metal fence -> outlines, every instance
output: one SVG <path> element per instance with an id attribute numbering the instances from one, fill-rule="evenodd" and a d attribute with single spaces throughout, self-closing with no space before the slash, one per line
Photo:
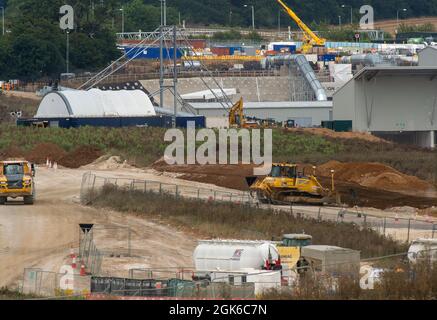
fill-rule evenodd
<path id="1" fill-rule="evenodd" d="M 91 280 L 91 294 L 95 295 L 132 297 L 165 298 L 178 298 L 201 299 L 254 299 L 255 285 L 252 283 L 246 283 L 239 285 L 231 285 L 223 283 L 211 283 L 208 281 L 196 281 L 184 280 L 176 278 L 164 279 L 153 279 L 149 278 L 145 279 L 117 278 L 113 277 L 93 277 Z"/>
<path id="2" fill-rule="evenodd" d="M 91 276 L 70 275 L 47 271 L 37 268 L 26 268 L 24 270 L 23 281 L 21 290 L 23 294 L 28 294 L 45 297 L 54 297 L 67 295 L 82 294 L 89 293 Z M 69 284 L 72 289 L 64 290 L 62 284 L 68 281 L 72 281 Z"/>
<path id="3" fill-rule="evenodd" d="M 96 275 L 100 274 L 103 254 L 97 247 L 94 241 L 93 236 L 93 229 L 89 230 L 91 231 L 82 232 L 80 237 L 79 246 L 79 256 L 81 260 L 85 265 L 89 273 Z"/>
<path id="4" fill-rule="evenodd" d="M 232 192 L 174 184 L 163 183 L 156 181 L 101 177 L 91 173 L 85 173 L 82 180 L 81 195 L 81 202 L 84 204 L 89 204 L 96 199 L 102 187 L 106 184 L 110 184 L 130 190 L 134 190 L 148 192 L 153 192 L 170 195 L 177 197 L 182 197 L 219 202 L 230 202 L 242 205 L 273 210 L 284 211 L 289 212 L 294 215 L 307 218 L 328 221 L 332 221 L 338 223 L 352 223 L 364 228 L 370 228 L 386 236 L 390 236 L 396 240 L 408 242 L 421 237 L 433 238 L 437 236 L 437 225 L 433 220 L 418 216 L 409 218 L 403 217 L 399 217 L 398 214 L 387 212 L 381 212 L 377 214 L 370 209 L 356 208 L 332 207 L 318 207 L 291 205 L 267 205 L 261 204 L 247 192 L 239 191 Z"/>
<path id="5" fill-rule="evenodd" d="M 194 198 L 192 199 L 215 201 L 231 202 L 239 204 L 252 205 L 256 205 L 257 201 L 247 192 L 237 191 L 233 192 L 222 190 L 218 190 L 167 183 L 157 181 L 122 178 L 117 178 L 101 177 L 91 173 L 85 173 L 82 178 L 80 200 L 81 198 L 81 203 L 86 205 L 92 203 L 98 196 L 103 186 L 108 185 L 112 185 L 134 191 L 153 192 L 179 197 Z"/>

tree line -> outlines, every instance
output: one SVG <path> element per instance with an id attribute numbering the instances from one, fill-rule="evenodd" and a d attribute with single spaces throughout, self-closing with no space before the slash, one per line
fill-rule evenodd
<path id="1" fill-rule="evenodd" d="M 121 54 L 116 47 L 115 33 L 123 29 L 127 32 L 148 31 L 153 30 L 160 25 L 160 0 L 0 0 L 0 7 L 5 7 L 6 27 L 6 35 L 0 37 L 0 79 L 9 79 L 16 78 L 30 80 L 52 77 L 66 71 L 66 35 L 59 27 L 59 7 L 67 3 L 75 8 L 75 29 L 70 35 L 70 48 L 71 70 L 95 71 L 111 62 Z M 281 9 L 276 0 L 167 0 L 167 24 L 177 24 L 185 22 L 187 26 L 215 26 L 248 27 L 252 25 L 252 5 L 254 9 L 255 24 L 257 28 L 297 27 Z M 308 24 L 317 29 L 338 23 L 340 15 L 344 24 L 350 21 L 350 6 L 352 6 L 354 23 L 359 22 L 359 6 L 364 5 L 363 0 L 284 0 Z M 384 19 L 395 18 L 399 9 L 407 8 L 406 12 L 400 11 L 400 17 L 424 16 L 437 15 L 437 0 L 366 0 L 364 2 L 374 6 L 376 19 Z"/>

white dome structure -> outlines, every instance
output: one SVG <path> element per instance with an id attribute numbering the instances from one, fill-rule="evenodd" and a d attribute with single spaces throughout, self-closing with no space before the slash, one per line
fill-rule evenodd
<path id="1" fill-rule="evenodd" d="M 37 111 L 36 118 L 54 118 L 73 117 L 77 118 L 86 117 L 144 117 L 155 116 L 156 114 L 153 104 L 147 94 L 140 90 L 103 91 L 98 89 L 92 89 L 88 91 L 77 90 L 59 91 L 53 91 L 44 96 Z"/>

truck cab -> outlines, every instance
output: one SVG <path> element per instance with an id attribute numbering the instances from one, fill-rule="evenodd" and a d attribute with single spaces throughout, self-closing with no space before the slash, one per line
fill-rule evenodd
<path id="1" fill-rule="evenodd" d="M 8 198 L 17 198 L 22 197 L 25 204 L 34 204 L 35 188 L 34 184 L 35 168 L 33 164 L 24 160 L 8 160 L 6 161 L 0 161 L 0 205 L 4 205 L 8 200 Z"/>
<path id="2" fill-rule="evenodd" d="M 287 266 L 289 270 L 296 270 L 300 273 L 300 267 L 303 267 L 304 262 L 301 253 L 303 247 L 311 245 L 312 241 L 312 236 L 307 234 L 284 234 L 282 237 L 282 242 L 278 243 L 277 248 L 279 252 L 281 257 L 282 265 Z"/>

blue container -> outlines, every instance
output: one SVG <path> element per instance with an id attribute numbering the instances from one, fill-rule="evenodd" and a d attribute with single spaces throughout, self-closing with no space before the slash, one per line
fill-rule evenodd
<path id="1" fill-rule="evenodd" d="M 289 51 L 291 53 L 295 53 L 296 51 L 296 45 L 273 45 L 273 50 L 279 52 L 282 50 Z"/>
<path id="2" fill-rule="evenodd" d="M 235 55 L 235 52 L 238 51 L 241 53 L 242 51 L 243 53 L 243 48 L 241 47 L 229 47 L 230 55 Z"/>
<path id="3" fill-rule="evenodd" d="M 129 47 L 124 48 L 126 56 L 130 59 L 160 59 L 160 47 L 139 48 Z M 174 52 L 174 48 L 164 48 L 163 53 L 164 59 L 173 59 Z M 184 53 L 182 49 L 178 47 L 176 54 L 177 58 L 180 59 Z"/>
<path id="4" fill-rule="evenodd" d="M 28 119 L 18 119 L 17 126 L 32 126 L 32 125 L 43 121 L 47 127 L 73 128 L 77 128 L 85 126 L 102 127 L 111 127 L 115 128 L 124 127 L 134 127 L 138 126 L 145 127 L 153 127 L 172 128 L 172 116 L 166 116 L 138 117 L 107 117 L 73 118 L 48 118 L 40 119 L 36 118 Z M 194 116 L 190 117 L 176 117 L 176 123 L 177 127 L 186 128 L 188 121 L 194 121 L 196 128 L 205 128 L 206 124 L 206 120 L 204 116 Z"/>
<path id="5" fill-rule="evenodd" d="M 335 61 L 336 57 L 336 55 L 332 54 L 325 54 L 323 55 L 319 55 L 318 57 L 318 61 L 328 62 Z"/>

